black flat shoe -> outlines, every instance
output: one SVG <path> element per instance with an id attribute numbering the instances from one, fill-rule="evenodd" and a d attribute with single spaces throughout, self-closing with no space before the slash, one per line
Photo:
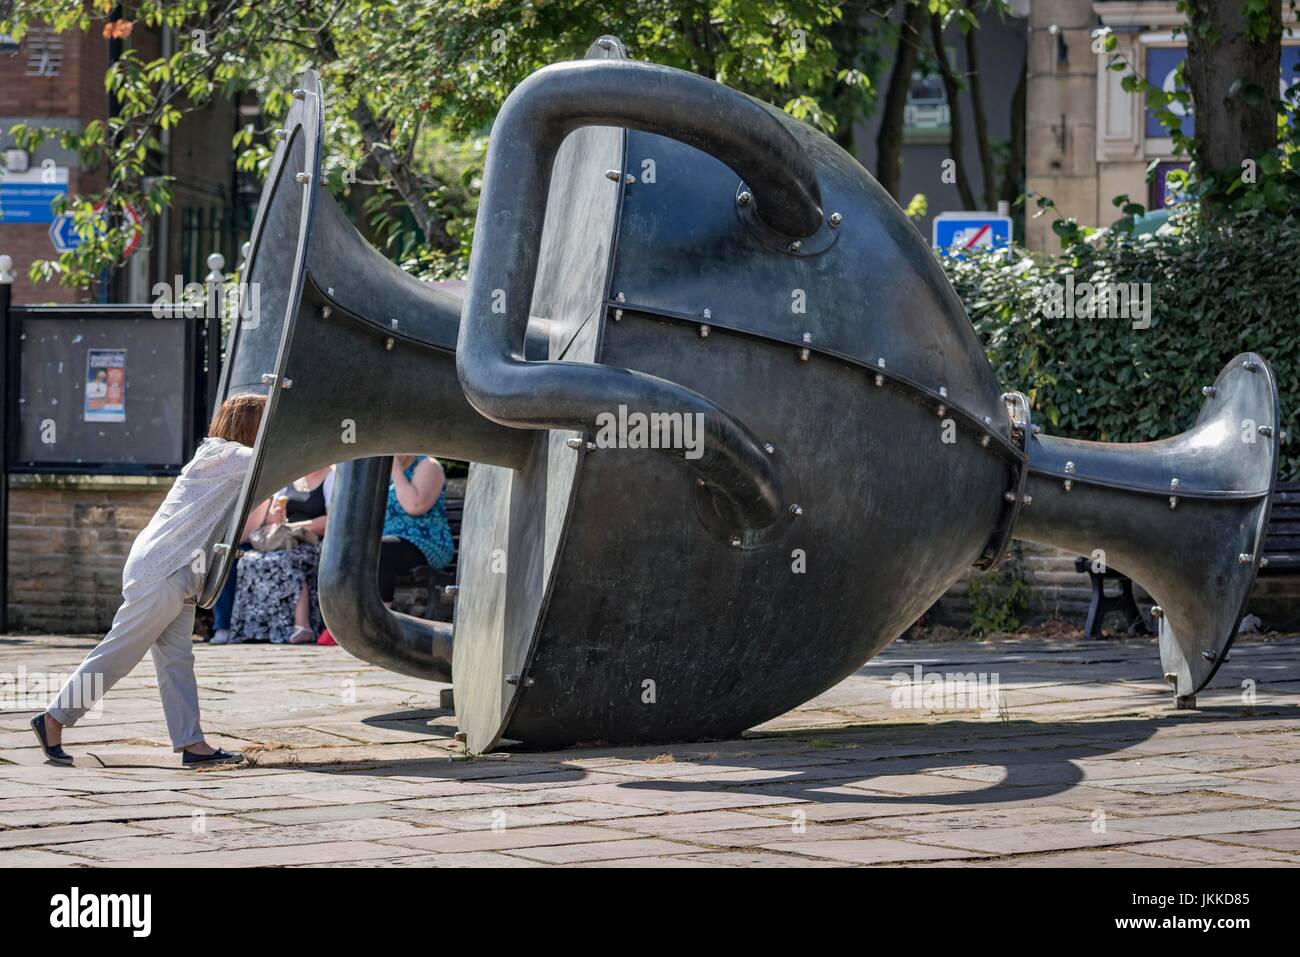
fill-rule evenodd
<path id="1" fill-rule="evenodd" d="M 226 752 L 220 748 L 209 755 L 198 755 L 187 751 L 183 752 L 183 767 L 192 768 L 197 766 L 234 765 L 242 763 L 245 759 L 242 754 Z"/>
<path id="2" fill-rule="evenodd" d="M 30 724 L 48 761 L 52 763 L 68 766 L 72 765 L 74 761 L 73 757 L 69 754 L 58 744 L 50 745 L 47 740 L 44 722 L 45 713 L 41 713 L 32 719 Z"/>

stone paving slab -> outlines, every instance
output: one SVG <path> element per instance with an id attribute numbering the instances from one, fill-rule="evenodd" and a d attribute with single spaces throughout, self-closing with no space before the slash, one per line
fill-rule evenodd
<path id="1" fill-rule="evenodd" d="M 899 643 L 820 697 L 732 741 L 465 757 L 454 740 L 455 716 L 438 708 L 439 686 L 374 669 L 335 648 L 276 646 L 195 647 L 206 728 L 213 743 L 247 751 L 247 767 L 184 772 L 168 747 L 149 661 L 105 699 L 103 715 L 67 732 L 67 745 L 80 759 L 73 769 L 44 764 L 25 725 L 32 710 L 0 711 L 0 866 L 737 867 L 916 866 L 1300 866 L 1300 637 L 1240 641 L 1194 712 L 1173 712 L 1153 639 L 1092 643 L 1031 639 Z M 900 683 L 910 681 L 918 664 L 924 674 L 997 677 L 997 706 L 898 707 Z M 69 673 L 93 642 L 79 638 L 10 636 L 0 647 L 0 673 Z"/>

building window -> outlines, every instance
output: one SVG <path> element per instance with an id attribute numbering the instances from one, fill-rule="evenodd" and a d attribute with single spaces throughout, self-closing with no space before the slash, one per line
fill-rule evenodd
<path id="1" fill-rule="evenodd" d="M 63 59 L 63 42 L 61 36 L 48 28 L 40 27 L 33 27 L 26 36 L 27 58 L 25 77 L 55 77 L 60 75 Z"/>

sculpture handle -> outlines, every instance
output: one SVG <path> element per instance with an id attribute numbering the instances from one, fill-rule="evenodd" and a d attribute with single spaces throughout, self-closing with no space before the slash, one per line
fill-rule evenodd
<path id="1" fill-rule="evenodd" d="M 531 75 L 509 95 L 494 124 L 486 162 L 457 353 L 458 376 L 468 400 L 484 417 L 517 428 L 594 431 L 597 416 L 621 406 L 642 413 L 683 412 L 703 417 L 705 454 L 685 463 L 716 496 L 720 511 L 742 531 L 771 526 L 784 509 L 777 469 L 762 444 L 741 421 L 709 399 L 674 382 L 634 371 L 596 364 L 524 360 L 524 347 L 554 158 L 566 135 L 583 126 L 627 127 L 670 137 L 713 155 L 733 169 L 754 193 L 758 213 L 769 226 L 794 238 L 810 235 L 821 226 L 820 192 L 810 158 L 787 128 L 760 103 L 698 75 L 657 65 L 617 60 L 591 60 L 553 65 Z"/>

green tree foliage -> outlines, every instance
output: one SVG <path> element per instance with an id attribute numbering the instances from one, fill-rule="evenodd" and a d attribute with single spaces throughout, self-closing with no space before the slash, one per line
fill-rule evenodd
<path id="1" fill-rule="evenodd" d="M 1044 261 L 1018 248 L 962 259 L 943 257 L 945 270 L 959 293 L 1005 386 L 1027 392 L 1037 421 L 1056 434 L 1103 441 L 1149 441 L 1190 428 L 1203 402 L 1200 388 L 1211 383 L 1226 362 L 1241 351 L 1256 351 L 1271 363 L 1278 378 L 1283 419 L 1282 476 L 1300 477 L 1300 449 L 1295 442 L 1300 406 L 1300 381 L 1288 373 L 1300 363 L 1300 280 L 1292 270 L 1277 267 L 1300 256 L 1300 221 L 1253 210 L 1213 223 L 1199 222 L 1191 209 L 1160 234 L 1135 237 L 1128 229 L 1112 229 L 1088 239 L 1078 238 L 1059 256 Z M 1064 288 L 1067 276 L 1105 288 L 1130 283 L 1150 283 L 1150 328 L 1134 328 L 1134 317 L 1049 316 L 1045 307 L 1051 283 Z"/>
<path id="2" fill-rule="evenodd" d="M 172 199 L 168 182 L 159 172 L 160 135 L 196 108 L 243 91 L 257 95 L 268 123 L 286 113 L 295 77 L 307 66 L 321 71 L 328 97 L 327 174 L 336 194 L 349 200 L 370 235 L 408 268 L 447 275 L 462 269 L 470 242 L 476 188 L 488 127 L 509 90 L 531 72 L 555 61 L 580 57 L 603 32 L 618 35 L 636 56 L 700 73 L 772 102 L 832 134 L 843 135 L 874 100 L 875 36 L 888 34 L 889 2 L 817 0 L 630 0 L 614 5 L 578 0 L 219 0 L 140 0 L 125 5 L 122 20 L 111 20 L 112 0 L 27 0 L 15 6 L 0 30 L 20 37 L 35 23 L 122 37 L 127 48 L 106 79 L 119 105 L 115 116 L 74 131 L 19 127 L 12 132 L 27 149 L 52 136 L 80 154 L 82 166 L 105 171 L 108 188 L 68 199 L 83 241 L 75 251 L 33 266 L 33 276 L 83 286 L 119 261 L 133 229 L 118 212 L 130 204 L 156 214 Z M 242 169 L 264 169 L 274 145 L 268 129 L 249 125 L 234 137 Z M 169 57 L 149 58 L 130 42 L 130 33 L 140 27 L 173 29 L 178 43 Z M 105 218 L 94 211 L 102 201 L 110 212 Z"/>

